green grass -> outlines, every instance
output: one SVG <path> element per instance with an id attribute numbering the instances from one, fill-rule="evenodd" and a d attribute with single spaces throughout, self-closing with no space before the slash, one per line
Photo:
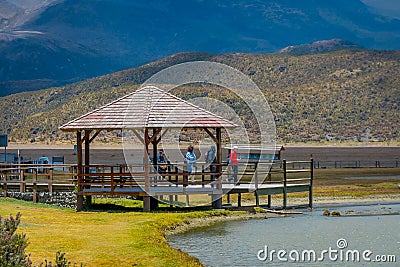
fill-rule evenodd
<path id="1" fill-rule="evenodd" d="M 34 264 L 38 264 L 45 259 L 53 260 L 57 251 L 67 252 L 66 257 L 73 262 L 82 263 L 88 266 L 201 266 L 198 260 L 178 250 L 171 248 L 166 241 L 163 231 L 167 229 L 172 229 L 180 224 L 185 224 L 191 218 L 197 218 L 211 216 L 224 216 L 232 213 L 228 211 L 179 212 L 155 212 L 151 213 L 135 212 L 106 212 L 102 211 L 90 212 L 77 212 L 73 210 L 26 202 L 5 198 L 0 198 L 0 215 L 6 217 L 19 211 L 22 215 L 21 224 L 19 230 L 27 235 L 29 243 L 27 250 L 30 254 Z"/>

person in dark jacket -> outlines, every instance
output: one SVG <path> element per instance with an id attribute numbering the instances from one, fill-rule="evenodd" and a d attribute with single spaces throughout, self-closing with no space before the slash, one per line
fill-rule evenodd
<path id="1" fill-rule="evenodd" d="M 187 152 L 185 155 L 184 161 L 186 162 L 187 166 L 187 171 L 189 175 L 195 170 L 196 166 L 196 164 L 197 158 L 194 152 L 194 147 L 191 145 L 190 145 L 187 150 Z M 191 181 L 194 182 L 194 175 L 191 176 Z"/>

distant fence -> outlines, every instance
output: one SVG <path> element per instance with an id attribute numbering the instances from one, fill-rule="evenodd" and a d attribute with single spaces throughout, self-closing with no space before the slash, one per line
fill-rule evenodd
<path id="1" fill-rule="evenodd" d="M 400 161 L 398 160 L 357 160 L 353 161 L 315 161 L 314 164 L 314 168 L 399 168 L 400 166 Z"/>
<path id="2" fill-rule="evenodd" d="M 343 160 L 337 161 L 322 161 L 314 160 L 314 169 L 340 168 L 400 168 L 400 160 L 351 160 L 347 161 Z M 288 163 L 288 167 L 293 168 L 304 168 L 301 165 L 294 162 L 290 162 L 292 163 Z"/>

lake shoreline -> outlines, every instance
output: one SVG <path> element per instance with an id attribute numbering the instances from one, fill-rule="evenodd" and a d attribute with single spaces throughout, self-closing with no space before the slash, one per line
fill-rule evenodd
<path id="1" fill-rule="evenodd" d="M 244 220 L 243 221 L 254 219 L 267 219 L 271 218 L 284 217 L 293 214 L 278 214 L 270 212 L 255 212 L 254 207 L 248 206 L 240 209 L 234 208 L 227 208 L 233 212 L 226 216 L 216 216 L 196 218 L 192 218 L 187 220 L 183 223 L 176 226 L 172 229 L 165 230 L 164 234 L 166 237 L 171 235 L 184 233 L 194 229 L 209 226 L 219 222 Z M 331 206 L 340 207 L 350 206 L 371 205 L 400 204 L 400 194 L 387 194 L 383 195 L 375 195 L 359 197 L 314 197 L 314 209 L 326 208 Z M 300 198 L 293 198 L 291 201 L 291 205 L 298 205 L 304 203 L 304 199 Z M 294 208 L 290 208 L 285 210 L 289 213 L 291 211 L 300 211 Z"/>

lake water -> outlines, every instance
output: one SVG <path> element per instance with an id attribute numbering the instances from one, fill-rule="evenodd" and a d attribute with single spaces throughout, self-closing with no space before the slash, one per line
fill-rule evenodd
<path id="1" fill-rule="evenodd" d="M 400 266 L 400 203 L 388 203 L 370 205 L 341 207 L 337 206 L 329 206 L 317 208 L 312 212 L 306 211 L 301 215 L 294 215 L 286 217 L 217 223 L 212 226 L 199 228 L 190 232 L 171 236 L 168 240 L 172 247 L 178 248 L 197 258 L 206 266 Z M 343 215 L 339 217 L 329 217 L 321 215 L 326 208 L 332 211 L 338 211 Z M 377 261 L 387 261 L 382 263 Z"/>

